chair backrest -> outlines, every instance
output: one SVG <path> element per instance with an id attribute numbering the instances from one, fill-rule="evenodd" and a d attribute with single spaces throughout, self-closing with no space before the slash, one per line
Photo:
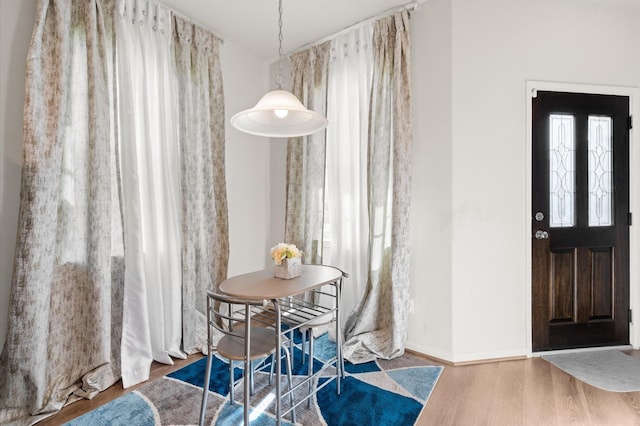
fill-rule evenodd
<path id="1" fill-rule="evenodd" d="M 336 288 L 331 284 L 327 284 L 317 289 L 307 291 L 305 295 L 297 298 L 304 301 L 305 304 L 314 305 L 318 305 L 326 307 L 335 307 L 336 299 L 336 293 L 335 295 Z M 339 279 L 341 282 L 344 278 L 348 278 L 349 274 L 341 269 L 331 265 L 323 265 L 340 271 L 341 275 Z M 342 281 L 338 288 L 338 289 L 342 289 Z"/>
<path id="2" fill-rule="evenodd" d="M 247 318 L 251 318 L 251 307 L 261 307 L 267 304 L 267 300 L 249 300 L 228 296 L 208 289 L 207 294 L 207 311 L 208 333 L 208 342 L 210 349 L 213 344 L 212 328 L 225 335 L 234 336 L 244 338 L 246 331 L 251 321 L 247 321 Z"/>

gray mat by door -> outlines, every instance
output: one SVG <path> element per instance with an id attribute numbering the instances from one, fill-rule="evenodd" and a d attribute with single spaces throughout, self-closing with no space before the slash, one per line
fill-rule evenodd
<path id="1" fill-rule="evenodd" d="M 576 378 L 595 387 L 609 391 L 618 392 L 629 392 L 640 391 L 640 360 L 616 350 L 596 350 L 592 351 L 560 354 L 543 355 L 542 358 Z"/>

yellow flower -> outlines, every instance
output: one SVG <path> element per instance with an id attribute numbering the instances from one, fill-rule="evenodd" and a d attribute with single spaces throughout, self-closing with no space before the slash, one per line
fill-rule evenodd
<path id="1" fill-rule="evenodd" d="M 294 245 L 285 243 L 280 243 L 270 249 L 270 254 L 276 265 L 280 265 L 285 258 L 295 258 L 303 256 L 303 252 Z"/>

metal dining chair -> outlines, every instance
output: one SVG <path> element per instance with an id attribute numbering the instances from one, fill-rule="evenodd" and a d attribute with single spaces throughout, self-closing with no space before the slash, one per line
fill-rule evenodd
<path id="1" fill-rule="evenodd" d="M 199 425 L 202 426 L 204 423 L 213 357 L 215 352 L 229 361 L 229 392 L 230 404 L 234 404 L 234 377 L 233 373 L 234 361 L 244 361 L 244 424 L 249 425 L 249 417 L 250 395 L 253 389 L 253 361 L 265 358 L 276 353 L 276 339 L 275 330 L 255 325 L 251 318 L 252 308 L 263 307 L 269 302 L 265 300 L 247 300 L 231 297 L 208 290 L 207 295 L 208 351 L 204 382 Z M 291 359 L 288 349 L 283 343 L 281 349 L 285 354 L 289 390 L 292 386 Z M 214 329 L 223 335 L 215 345 L 214 341 Z M 296 423 L 295 410 L 292 410 L 292 421 Z M 291 393 L 290 402 L 293 408 L 293 397 Z"/>
<path id="2" fill-rule="evenodd" d="M 308 373 L 309 377 L 313 374 L 314 344 L 316 330 L 322 328 L 328 328 L 336 319 L 336 312 L 327 314 L 319 315 L 299 328 L 301 335 L 301 343 L 302 361 L 304 364 L 305 352 L 305 345 L 308 341 Z M 342 359 L 337 360 L 341 365 L 341 370 L 343 376 L 344 374 L 344 360 Z M 346 278 L 349 276 L 347 272 L 342 271 L 342 278 Z M 307 402 L 307 406 L 309 407 L 311 401 L 310 398 Z M 325 292 L 320 291 L 320 299 Z M 308 392 L 312 392 L 310 388 Z"/>
<path id="3" fill-rule="evenodd" d="M 283 320 L 284 323 L 297 328 L 301 334 L 301 361 L 304 365 L 305 358 L 305 354 L 308 353 L 308 377 L 313 376 L 314 344 L 316 333 L 321 329 L 326 332 L 330 325 L 336 321 L 336 312 L 330 312 L 334 308 L 336 302 L 330 303 L 331 299 L 339 298 L 340 294 L 329 294 L 324 288 L 308 291 L 308 293 L 302 301 L 294 298 L 288 298 L 289 303 Z M 344 360 L 342 358 L 336 361 L 340 363 L 340 371 L 344 378 Z M 348 278 L 349 274 L 336 267 L 332 267 L 342 272 L 342 279 Z M 308 392 L 311 394 L 312 383 L 310 381 Z M 311 399 L 307 398 L 307 407 L 310 407 Z M 290 342 L 293 342 L 293 333 L 291 333 Z M 341 289 L 342 285 L 336 288 Z M 304 347 L 308 345 L 308 350 Z"/>

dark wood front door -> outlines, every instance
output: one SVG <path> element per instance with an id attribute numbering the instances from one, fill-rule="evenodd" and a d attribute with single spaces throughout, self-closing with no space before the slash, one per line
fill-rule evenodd
<path id="1" fill-rule="evenodd" d="M 629 227 L 631 218 L 629 211 L 629 97 L 620 96 L 539 91 L 532 101 L 533 183 L 532 194 L 532 349 L 536 351 L 629 344 Z"/>

